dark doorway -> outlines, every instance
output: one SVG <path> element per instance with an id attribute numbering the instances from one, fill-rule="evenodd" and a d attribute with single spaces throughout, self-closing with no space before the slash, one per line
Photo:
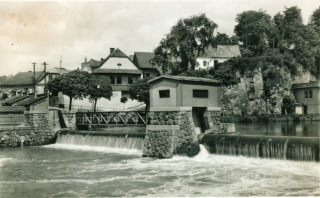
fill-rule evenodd
<path id="1" fill-rule="evenodd" d="M 199 128 L 201 133 L 204 133 L 207 128 L 208 122 L 205 116 L 205 113 L 207 108 L 205 107 L 193 107 L 192 110 L 192 115 L 194 123 L 195 128 Z"/>
<path id="2" fill-rule="evenodd" d="M 304 105 L 304 114 L 308 114 L 308 106 L 306 105 Z"/>

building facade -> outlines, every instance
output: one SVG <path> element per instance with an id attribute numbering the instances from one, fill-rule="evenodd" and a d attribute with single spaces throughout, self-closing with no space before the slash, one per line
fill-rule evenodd
<path id="1" fill-rule="evenodd" d="M 109 77 L 111 84 L 112 90 L 115 91 L 120 91 L 122 96 L 129 97 L 128 90 L 129 92 L 130 85 L 134 83 L 139 79 L 141 79 L 142 73 L 129 58 L 126 54 L 125 54 L 119 49 L 110 48 L 110 54 L 107 58 L 102 61 L 99 68 L 93 71 L 93 73 L 97 75 L 101 75 Z"/>
<path id="2" fill-rule="evenodd" d="M 195 68 L 196 70 L 201 69 L 207 69 L 214 68 L 214 67 L 217 63 L 221 63 L 226 61 L 232 58 L 241 56 L 240 49 L 238 45 L 217 45 L 216 49 L 212 47 L 211 46 L 206 49 L 204 53 L 200 55 L 197 59 L 197 63 Z"/>
<path id="3" fill-rule="evenodd" d="M 296 102 L 297 102 L 296 107 L 296 113 L 299 114 L 307 114 L 320 113 L 320 81 L 312 81 L 314 82 L 305 83 L 293 84 L 292 87 L 293 92 Z"/>

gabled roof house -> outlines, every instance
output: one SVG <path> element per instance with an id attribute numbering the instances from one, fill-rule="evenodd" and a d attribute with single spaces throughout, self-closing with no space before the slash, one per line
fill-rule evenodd
<path id="1" fill-rule="evenodd" d="M 111 84 L 113 91 L 121 91 L 123 95 L 124 94 L 128 94 L 129 88 L 130 85 L 134 83 L 139 79 L 141 78 L 142 72 L 135 65 L 126 54 L 125 54 L 119 49 L 110 48 L 110 54 L 107 58 L 102 60 L 98 69 L 94 70 L 93 73 L 97 75 L 102 75 L 106 76 L 110 78 Z"/>
<path id="2" fill-rule="evenodd" d="M 197 58 L 197 62 L 196 69 L 208 69 L 215 66 L 218 63 L 224 62 L 232 58 L 236 57 L 240 57 L 241 55 L 240 49 L 238 45 L 217 45 L 217 47 L 215 48 L 211 46 L 206 49 L 204 53 L 203 53 Z"/>
<path id="3" fill-rule="evenodd" d="M 151 60 L 154 58 L 155 54 L 151 52 L 134 52 L 133 58 L 133 62 L 143 73 L 143 77 L 155 77 L 160 75 L 163 73 L 161 68 L 155 63 Z"/>
<path id="4" fill-rule="evenodd" d="M 18 93 L 18 95 L 23 94 L 31 93 L 33 88 L 33 80 L 34 72 L 28 71 L 30 72 L 20 72 L 12 77 L 7 79 L 7 80 L 0 84 L 0 87 L 3 91 L 4 92 L 9 94 L 11 91 Z M 45 78 L 45 75 L 43 71 L 38 71 L 36 72 L 35 73 L 35 78 L 36 84 Z"/>

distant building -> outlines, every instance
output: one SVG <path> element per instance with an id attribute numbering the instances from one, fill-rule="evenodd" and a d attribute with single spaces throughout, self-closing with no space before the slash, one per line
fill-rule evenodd
<path id="1" fill-rule="evenodd" d="M 199 56 L 196 61 L 197 61 L 195 69 L 197 70 L 200 69 L 208 69 L 214 67 L 217 63 L 221 63 L 226 61 L 232 58 L 241 56 L 241 54 L 240 49 L 238 45 L 217 45 L 216 49 L 212 47 L 211 46 L 206 49 L 204 53 Z"/>
<path id="2" fill-rule="evenodd" d="M 155 54 L 151 52 L 135 52 L 133 56 L 133 62 L 143 73 L 143 77 L 154 77 L 158 76 L 162 74 L 162 71 L 160 67 L 155 63 L 151 60 L 154 58 Z"/>
<path id="3" fill-rule="evenodd" d="M 316 81 L 318 82 L 301 83 L 297 84 L 293 84 L 292 87 L 294 96 L 297 103 L 296 106 L 296 113 L 299 114 L 305 114 L 320 113 L 320 81 Z"/>
<path id="4" fill-rule="evenodd" d="M 130 85 L 134 83 L 139 79 L 141 78 L 142 74 L 141 70 L 139 70 L 126 54 L 125 54 L 119 49 L 110 48 L 110 55 L 105 59 L 103 59 L 99 67 L 99 68 L 94 70 L 93 73 L 97 75 L 103 75 L 109 77 L 111 82 L 112 90 L 115 91 L 120 91 L 122 96 L 130 97 L 128 93 Z"/>
<path id="5" fill-rule="evenodd" d="M 84 63 L 81 63 L 81 69 L 82 71 L 86 71 L 90 73 L 91 73 L 95 70 L 99 68 L 101 64 L 101 61 L 104 59 L 100 59 L 102 60 L 100 61 L 94 59 L 90 59 L 88 62 L 86 57 Z"/>
<path id="6" fill-rule="evenodd" d="M 34 88 L 34 80 L 33 82 L 34 76 L 34 72 L 28 71 L 30 72 L 20 72 L 17 74 L 9 78 L 5 81 L 0 84 L 0 87 L 4 93 L 8 94 L 9 97 L 23 95 L 27 95 L 30 93 L 34 93 L 33 86 Z M 45 77 L 45 75 L 43 71 L 39 71 L 35 72 L 35 82 L 36 84 L 43 80 Z"/>

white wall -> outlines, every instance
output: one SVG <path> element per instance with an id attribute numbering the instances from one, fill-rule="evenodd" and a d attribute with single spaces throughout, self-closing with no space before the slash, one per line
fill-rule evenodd
<path id="1" fill-rule="evenodd" d="M 218 62 L 219 63 L 227 61 L 227 60 L 231 58 L 212 58 L 198 57 L 197 60 L 198 63 L 195 69 L 197 70 L 200 69 L 208 69 L 208 66 L 204 66 L 203 63 L 205 61 L 207 61 L 207 65 L 209 62 L 209 68 L 213 67 L 214 69 L 214 61 L 217 60 Z"/>
<path id="2" fill-rule="evenodd" d="M 122 98 L 121 91 L 113 91 L 113 95 L 111 99 L 111 100 L 106 99 L 102 98 L 97 101 L 97 111 L 113 111 L 132 110 L 139 107 L 143 108 L 143 103 L 141 103 L 135 100 L 131 100 L 129 97 L 128 100 L 125 104 L 125 106 L 120 102 L 121 96 Z M 73 99 L 72 102 L 72 109 L 75 110 L 81 109 L 82 110 L 93 110 L 94 106 L 94 104 L 89 101 L 90 100 L 86 98 L 82 100 L 77 100 Z M 63 101 L 64 107 L 67 111 L 69 107 L 69 97 L 65 95 L 63 95 L 63 100 L 61 101 L 62 103 Z"/>

